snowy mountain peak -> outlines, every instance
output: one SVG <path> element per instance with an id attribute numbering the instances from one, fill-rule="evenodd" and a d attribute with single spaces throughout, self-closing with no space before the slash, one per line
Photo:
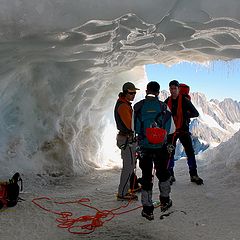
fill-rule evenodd
<path id="1" fill-rule="evenodd" d="M 217 99 L 208 101 L 205 95 L 201 93 L 192 93 L 191 95 L 193 104 L 195 105 L 198 110 L 200 114 L 199 118 L 194 119 L 191 123 L 191 130 L 194 136 L 196 136 L 203 141 L 208 143 L 211 146 L 215 146 L 222 142 L 227 141 L 235 132 L 239 130 L 240 124 L 240 113 L 239 102 L 235 101 L 230 98 L 226 99 L 223 101 L 215 100 Z"/>

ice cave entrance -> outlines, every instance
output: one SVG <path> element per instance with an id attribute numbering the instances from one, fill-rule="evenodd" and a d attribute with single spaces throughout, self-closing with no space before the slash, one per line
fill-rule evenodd
<path id="1" fill-rule="evenodd" d="M 191 88 L 191 93 L 198 93 L 204 95 L 206 98 L 206 104 L 212 104 L 211 102 L 216 100 L 220 102 L 224 101 L 224 99 L 229 98 L 233 100 L 239 107 L 239 96 L 238 91 L 239 87 L 238 78 L 240 70 L 240 60 L 234 60 L 230 61 L 216 61 L 201 63 L 187 62 L 183 62 L 169 66 L 162 64 L 150 64 L 130 70 L 125 76 L 131 76 L 135 73 L 137 77 L 133 80 L 141 90 L 140 90 L 133 103 L 145 97 L 145 88 L 148 81 L 157 81 L 161 86 L 161 91 L 165 91 L 168 92 L 168 84 L 172 79 L 176 79 L 183 83 L 188 84 Z M 111 107 L 108 115 L 112 116 L 106 120 L 107 122 L 105 129 L 103 133 L 101 151 L 103 158 L 100 168 L 111 168 L 116 166 L 121 167 L 120 151 L 116 148 L 115 140 L 117 132 L 113 118 L 113 108 Z M 221 128 L 216 121 L 216 119 L 211 119 L 208 115 L 208 122 L 204 124 Z M 235 125 L 234 130 L 229 132 L 228 137 L 234 133 L 232 132 L 239 130 L 239 123 L 232 121 L 231 125 Z M 212 143 L 213 147 L 219 144 L 219 139 Z M 160 100 L 165 100 L 164 98 L 165 94 L 160 95 Z M 205 146 L 211 143 L 205 143 L 203 150 L 209 148 Z M 121 85 L 118 85 L 119 92 Z M 225 129 L 220 129 L 223 131 L 228 131 Z M 117 91 L 116 93 L 115 99 L 117 96 Z M 122 77 L 119 78 L 123 81 Z"/>

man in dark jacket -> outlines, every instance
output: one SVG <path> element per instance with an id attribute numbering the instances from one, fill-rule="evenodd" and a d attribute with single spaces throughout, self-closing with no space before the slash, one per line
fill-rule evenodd
<path id="1" fill-rule="evenodd" d="M 153 81 L 148 83 L 146 93 L 147 94 L 145 98 L 134 105 L 134 128 L 138 141 L 138 145 L 141 150 L 141 157 L 139 160 L 139 165 L 142 171 L 142 185 L 141 200 L 143 207 L 142 216 L 152 221 L 154 218 L 153 212 L 154 208 L 152 200 L 153 178 L 153 163 L 156 174 L 159 181 L 158 183 L 160 194 L 159 199 L 161 203 L 161 210 L 165 211 L 172 206 L 172 201 L 170 198 L 170 192 L 171 188 L 170 183 L 170 174 L 167 168 L 169 158 L 169 154 L 166 140 L 168 134 L 174 133 L 175 127 L 170 110 L 168 109 L 166 104 L 158 99 L 160 88 L 160 86 L 157 82 Z M 162 134 L 163 138 L 159 138 Z"/>
<path id="2" fill-rule="evenodd" d="M 191 182 L 194 182 L 199 185 L 203 184 L 203 180 L 199 177 L 197 171 L 197 167 L 194 150 L 192 144 L 191 133 L 189 132 L 189 128 L 190 118 L 198 117 L 199 115 L 197 110 L 191 102 L 191 101 L 181 94 L 179 94 L 179 82 L 176 80 L 172 80 L 169 84 L 169 88 L 171 96 L 166 99 L 165 102 L 169 107 L 172 113 L 176 127 L 176 132 L 168 137 L 168 142 L 173 144 L 175 146 L 178 139 L 179 139 L 183 146 L 187 157 L 187 161 L 189 169 L 190 178 Z M 174 182 L 176 180 L 174 174 L 174 156 L 175 152 L 173 151 L 170 159 L 168 168 L 171 174 L 171 182 Z"/>

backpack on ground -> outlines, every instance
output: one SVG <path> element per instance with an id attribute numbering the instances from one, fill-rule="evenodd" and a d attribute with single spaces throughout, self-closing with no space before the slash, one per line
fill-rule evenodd
<path id="1" fill-rule="evenodd" d="M 22 192 L 22 180 L 19 173 L 18 172 L 13 175 L 13 177 L 7 182 L 0 182 L 0 209 L 4 207 L 12 207 L 16 205 L 19 199 L 19 195 L 20 189 Z M 18 184 L 20 181 L 21 189 Z"/>

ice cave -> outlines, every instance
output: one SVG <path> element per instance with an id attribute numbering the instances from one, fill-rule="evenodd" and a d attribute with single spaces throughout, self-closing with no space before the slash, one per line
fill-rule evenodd
<path id="1" fill-rule="evenodd" d="M 99 0 L 40 0 L 2 0 L 0 11 L 0 100 L 0 150 L 1 176 L 8 176 L 10 172 L 18 171 L 26 173 L 43 173 L 59 175 L 83 174 L 93 169 L 111 166 L 116 153 L 112 147 L 115 140 L 113 118 L 112 112 L 116 97 L 123 83 L 130 80 L 139 86 L 144 86 L 146 79 L 143 64 L 154 63 L 170 65 L 184 61 L 203 63 L 215 60 L 229 61 L 240 57 L 240 4 L 238 0 L 150 0 L 123 0 L 119 1 Z"/>

